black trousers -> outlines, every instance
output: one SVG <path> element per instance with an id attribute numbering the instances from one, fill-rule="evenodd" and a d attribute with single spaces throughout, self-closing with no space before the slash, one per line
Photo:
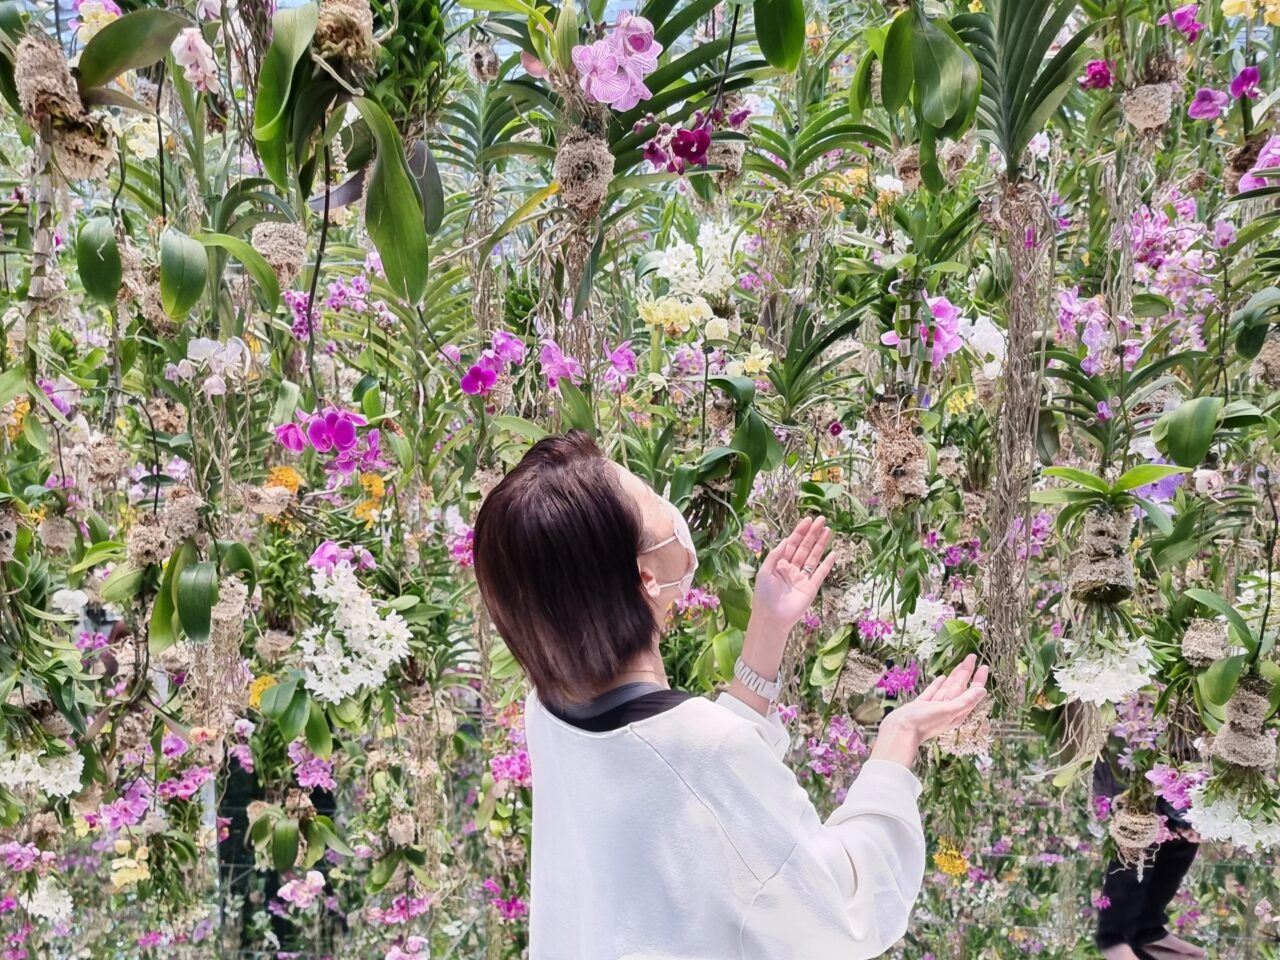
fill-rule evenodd
<path id="1" fill-rule="evenodd" d="M 1110 905 L 1099 912 L 1099 921 L 1095 941 L 1100 950 L 1121 944 L 1140 946 L 1160 940 L 1166 935 L 1167 907 L 1176 895 L 1186 874 L 1197 855 L 1198 844 L 1176 836 L 1158 847 L 1153 863 L 1147 864 L 1140 880 L 1136 868 L 1125 868 L 1116 860 L 1108 864 L 1102 894 L 1110 900 Z"/>

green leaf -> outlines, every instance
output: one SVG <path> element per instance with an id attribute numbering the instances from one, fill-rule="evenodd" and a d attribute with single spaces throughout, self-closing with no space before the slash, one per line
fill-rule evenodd
<path id="1" fill-rule="evenodd" d="M 221 564 L 221 575 L 226 576 L 244 572 L 249 596 L 253 595 L 258 579 L 257 565 L 248 547 L 238 541 L 218 540 L 218 547 Z"/>
<path id="2" fill-rule="evenodd" d="M 260 709 L 263 715 L 278 722 L 291 703 L 298 686 L 299 679 L 296 675 L 266 689 L 262 694 L 260 702 Z"/>
<path id="3" fill-rule="evenodd" d="M 268 312 L 273 312 L 278 308 L 280 300 L 279 284 L 275 273 L 262 255 L 247 242 L 240 238 L 220 233 L 198 234 L 194 239 L 206 247 L 213 247 L 225 250 L 242 263 L 261 291 L 264 305 Z"/>
<path id="4" fill-rule="evenodd" d="M 211 624 L 211 611 L 218 598 L 218 575 L 216 565 L 211 561 L 201 561 L 185 568 L 178 575 L 176 583 L 176 606 L 180 622 L 188 638 L 195 643 L 205 643 L 209 640 Z"/>
<path id="5" fill-rule="evenodd" d="M 198 552 L 194 542 L 188 538 L 177 550 L 166 565 L 160 588 L 157 593 L 150 623 L 149 642 L 150 649 L 153 654 L 161 652 L 178 641 L 178 625 L 175 582 L 181 571 L 198 558 Z"/>
<path id="6" fill-rule="evenodd" d="M 27 383 L 25 366 L 15 365 L 0 373 L 0 408 L 6 405 L 26 389 Z"/>
<path id="7" fill-rule="evenodd" d="M 1111 493 L 1111 487 L 1104 479 L 1088 472 L 1074 468 L 1066 467 L 1051 467 L 1044 470 L 1044 475 L 1067 480 L 1069 482 L 1103 494 Z"/>
<path id="8" fill-rule="evenodd" d="M 328 722 L 323 708 L 317 701 L 311 701 L 309 712 L 305 725 L 305 735 L 308 748 L 313 754 L 322 759 L 328 759 L 332 751 L 333 742 Z"/>
<path id="9" fill-rule="evenodd" d="M 1199 397 L 1185 401 L 1176 409 L 1161 417 L 1153 430 L 1153 437 L 1158 447 L 1180 466 L 1194 468 L 1201 465 L 1211 446 L 1223 406 L 1223 400 L 1218 397 Z"/>
<path id="10" fill-rule="evenodd" d="M 208 261 L 203 244 L 170 227 L 161 235 L 160 282 L 162 304 L 166 314 L 176 320 L 185 320 L 187 314 L 200 300 L 207 282 Z"/>
<path id="11" fill-rule="evenodd" d="M 797 68 L 803 55 L 806 31 L 806 20 L 803 0 L 754 0 L 753 7 L 757 41 L 766 60 L 771 66 L 791 73 Z"/>
<path id="12" fill-rule="evenodd" d="M 942 127 L 959 111 L 964 77 L 964 55 L 945 33 L 920 13 L 917 19 L 912 39 L 912 59 L 918 106 L 926 122 L 933 127 Z"/>
<path id="13" fill-rule="evenodd" d="M 129 70 L 151 65 L 165 57 L 181 30 L 195 25 L 185 17 L 160 9 L 142 9 L 126 14 L 103 27 L 85 45 L 75 70 L 81 91 L 104 85 Z"/>
<path id="14" fill-rule="evenodd" d="M 490 425 L 497 430 L 506 430 L 534 443 L 550 434 L 547 430 L 531 421 L 520 417 L 507 415 L 501 415 L 490 418 Z"/>
<path id="15" fill-rule="evenodd" d="M 142 588 L 143 572 L 124 563 L 115 569 L 107 578 L 102 585 L 101 592 L 102 599 L 106 602 L 116 604 L 124 604 L 135 596 Z"/>
<path id="16" fill-rule="evenodd" d="M 563 416 L 568 426 L 585 431 L 591 434 L 596 434 L 594 415 L 591 404 L 584 392 L 567 380 L 561 380 L 557 386 L 562 398 L 561 408 Z"/>
<path id="17" fill-rule="evenodd" d="M 913 27 L 911 13 L 901 13 L 893 22 L 886 37 L 881 76 L 881 90 L 883 106 L 891 113 L 895 113 L 905 105 L 909 97 L 914 78 L 913 57 Z"/>
<path id="18" fill-rule="evenodd" d="M 415 158 L 421 153 L 421 170 L 413 170 L 422 202 L 424 215 L 424 227 L 428 237 L 437 233 L 442 225 L 445 211 L 445 202 L 442 179 L 433 153 L 425 142 L 415 146 Z"/>
<path id="19" fill-rule="evenodd" d="M 1242 654 L 1218 660 L 1205 671 L 1201 680 L 1201 689 L 1208 702 L 1221 706 L 1229 700 L 1235 689 L 1247 658 Z"/>
<path id="20" fill-rule="evenodd" d="M 76 248 L 77 269 L 85 292 L 94 299 L 107 304 L 115 303 L 122 281 L 122 265 L 113 220 L 108 217 L 96 217 L 86 221 L 81 227 L 77 237 Z"/>
<path id="21" fill-rule="evenodd" d="M 299 847 L 299 825 L 297 820 L 292 818 L 280 818 L 275 824 L 272 833 L 272 860 L 277 872 L 282 873 L 292 870 L 295 864 Z"/>
<path id="22" fill-rule="evenodd" d="M 277 719 L 281 734 L 286 743 L 290 743 L 303 733 L 311 714 L 311 697 L 304 687 L 299 686 L 294 692 L 286 707 Z"/>
<path id="23" fill-rule="evenodd" d="M 279 188 L 287 189 L 286 149 L 287 111 L 296 65 L 310 47 L 318 22 L 318 7 L 314 2 L 296 7 L 281 9 L 272 17 L 272 42 L 262 62 L 256 95 L 253 135 L 259 146 L 265 172 Z"/>
<path id="24" fill-rule="evenodd" d="M 1160 532 L 1167 537 L 1173 535 L 1174 527 L 1170 515 L 1158 504 L 1146 498 L 1137 497 L 1137 503 Z"/>
<path id="25" fill-rule="evenodd" d="M 388 284 L 397 295 L 415 306 L 421 299 L 427 287 L 429 251 L 422 204 L 406 160 L 400 137 L 385 110 L 373 100 L 361 96 L 353 101 L 372 132 L 377 150 L 368 182 L 366 202 L 366 228 L 381 257 Z"/>
<path id="26" fill-rule="evenodd" d="M 1162 464 L 1143 464 L 1130 469 L 1119 478 L 1113 486 L 1114 491 L 1129 491 L 1158 481 L 1175 474 L 1187 473 L 1189 468 Z"/>

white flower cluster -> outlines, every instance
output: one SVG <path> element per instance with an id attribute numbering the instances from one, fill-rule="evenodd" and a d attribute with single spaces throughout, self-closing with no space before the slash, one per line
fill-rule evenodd
<path id="1" fill-rule="evenodd" d="M 79 752 L 75 752 L 62 756 L 51 756 L 41 753 L 19 753 L 8 759 L 0 762 L 0 783 L 13 789 L 23 786 L 35 786 L 50 796 L 68 797 L 80 791 L 84 764 L 84 758 Z"/>
<path id="2" fill-rule="evenodd" d="M 1089 702 L 1097 705 L 1121 702 L 1153 681 L 1154 660 L 1144 638 L 1138 637 L 1125 642 L 1120 650 L 1102 649 L 1078 657 L 1072 656 L 1070 662 L 1056 671 L 1056 679 L 1059 687 L 1068 699 Z M 1077 653 L 1077 646 L 1067 639 L 1063 646 L 1069 656 Z"/>
<path id="3" fill-rule="evenodd" d="M 943 622 L 955 617 L 955 609 L 945 602 L 923 596 L 917 599 L 914 610 L 903 619 L 895 623 L 894 631 L 888 642 L 897 649 L 912 652 L 917 659 L 927 660 L 936 652 L 937 632 Z M 894 622 L 897 601 L 892 592 L 872 579 L 850 586 L 836 604 L 836 617 L 842 624 L 855 624 L 864 619 L 873 619 Z"/>
<path id="4" fill-rule="evenodd" d="M 737 281 L 733 266 L 733 246 L 734 236 L 731 229 L 707 221 L 700 226 L 698 237 L 698 251 L 686 241 L 678 240 L 661 252 L 657 260 L 657 276 L 668 281 L 670 292 L 673 296 L 723 298 Z"/>
<path id="5" fill-rule="evenodd" d="M 381 686 L 393 664 L 409 654 L 410 631 L 402 617 L 393 611 L 381 616 L 374 598 L 357 582 L 354 567 L 342 560 L 331 571 L 313 570 L 311 595 L 332 606 L 330 626 L 316 624 L 305 630 L 297 642 L 303 658 L 306 686 L 317 699 L 328 702 L 338 702 L 366 688 Z"/>
<path id="6" fill-rule="evenodd" d="M 955 618 L 955 609 L 950 605 L 942 601 L 921 596 L 917 601 L 915 608 L 905 619 L 901 626 L 901 640 L 903 645 L 915 651 L 916 657 L 923 661 L 932 657 L 937 648 L 937 632 L 945 621 Z"/>
<path id="7" fill-rule="evenodd" d="M 200 387 L 210 396 L 226 395 L 228 382 L 235 383 L 247 376 L 252 366 L 252 355 L 244 341 L 238 337 L 231 337 L 224 343 L 208 338 L 200 337 L 189 340 L 186 358 L 177 363 L 168 365 L 165 372 L 166 379 L 191 381 L 199 375 L 205 375 Z"/>
<path id="8" fill-rule="evenodd" d="M 995 379 L 1000 375 L 1006 358 L 1007 350 L 1007 338 L 1005 332 L 988 317 L 980 316 L 975 320 L 961 318 L 958 330 L 959 336 L 972 351 L 983 359 L 982 374 L 989 379 Z"/>
<path id="9" fill-rule="evenodd" d="M 24 908 L 31 915 L 55 923 L 64 922 L 70 919 L 73 907 L 72 899 L 69 893 L 59 885 L 53 877 L 46 876 L 38 879 L 35 890 L 31 894 L 22 896 L 21 901 Z"/>
<path id="10" fill-rule="evenodd" d="M 1280 847 L 1280 823 L 1270 819 L 1260 820 L 1251 819 L 1230 797 L 1221 797 L 1211 802 L 1205 800 L 1208 783 L 1195 786 L 1188 791 L 1193 803 L 1187 815 L 1190 822 L 1205 840 L 1227 842 L 1252 851 Z"/>

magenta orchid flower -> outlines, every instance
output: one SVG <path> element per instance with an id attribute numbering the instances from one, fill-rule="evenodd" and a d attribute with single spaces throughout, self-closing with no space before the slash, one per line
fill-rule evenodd
<path id="1" fill-rule="evenodd" d="M 358 441 L 357 427 L 365 425 L 368 420 L 357 414 L 331 407 L 322 414 L 312 417 L 306 425 L 307 438 L 316 451 L 322 453 L 335 449 L 341 452 L 351 451 Z"/>
<path id="2" fill-rule="evenodd" d="M 300 453 L 306 448 L 307 439 L 298 423 L 289 422 L 276 427 L 275 432 L 276 439 L 287 449 L 295 454 Z"/>
<path id="3" fill-rule="evenodd" d="M 1230 97 L 1226 93 L 1208 88 L 1200 88 L 1196 92 L 1187 112 L 1191 118 L 1199 120 L 1214 120 L 1221 116 L 1222 112 L 1230 104 Z"/>
<path id="4" fill-rule="evenodd" d="M 505 362 L 515 364 L 523 364 L 526 354 L 526 346 L 523 340 L 516 335 L 507 331 L 499 330 L 492 335 L 492 351 Z"/>
<path id="5" fill-rule="evenodd" d="M 1200 34 L 1205 28 L 1205 24 L 1197 20 L 1198 3 L 1190 3 L 1173 10 L 1171 15 L 1167 13 L 1158 18 L 1157 24 L 1166 25 L 1172 24 L 1190 43 L 1194 43 Z"/>
<path id="6" fill-rule="evenodd" d="M 1259 86 L 1260 74 L 1259 68 L 1255 66 L 1249 66 L 1242 69 L 1232 81 L 1230 85 L 1230 94 L 1232 98 L 1237 99 L 1245 98 L 1252 99 L 1257 99 L 1261 93 Z"/>
<path id="7" fill-rule="evenodd" d="M 472 395 L 484 395 L 496 384 L 498 373 L 489 366 L 478 363 L 471 366 L 467 373 L 460 379 L 460 387 L 465 394 Z"/>
<path id="8" fill-rule="evenodd" d="M 605 356 L 609 365 L 604 374 L 604 382 L 613 392 L 618 393 L 624 392 L 629 381 L 637 372 L 637 358 L 629 340 L 621 343 L 611 351 L 606 350 Z"/>
<path id="9" fill-rule="evenodd" d="M 556 390 L 560 381 L 566 379 L 575 385 L 581 381 L 583 374 L 583 369 L 580 361 L 563 353 L 556 341 L 548 339 L 544 341 L 539 356 L 539 361 L 547 379 L 548 389 Z"/>
<path id="10" fill-rule="evenodd" d="M 1108 89 L 1114 84 L 1114 76 L 1111 63 L 1106 60 L 1093 60 L 1086 63 L 1085 74 L 1079 80 L 1080 86 L 1084 89 Z"/>

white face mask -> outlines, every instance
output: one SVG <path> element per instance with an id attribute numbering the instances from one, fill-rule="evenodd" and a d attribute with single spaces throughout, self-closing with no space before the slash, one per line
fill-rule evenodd
<path id="1" fill-rule="evenodd" d="M 693 579 L 698 567 L 698 560 L 691 532 L 683 515 L 673 503 L 663 498 L 664 503 L 672 517 L 674 528 L 674 535 L 640 552 L 641 555 L 653 552 L 673 542 L 677 542 L 684 547 L 691 559 L 691 566 L 687 573 L 676 581 L 656 584 L 659 590 L 678 585 L 680 596 L 683 597 L 688 594 L 692 586 Z"/>

